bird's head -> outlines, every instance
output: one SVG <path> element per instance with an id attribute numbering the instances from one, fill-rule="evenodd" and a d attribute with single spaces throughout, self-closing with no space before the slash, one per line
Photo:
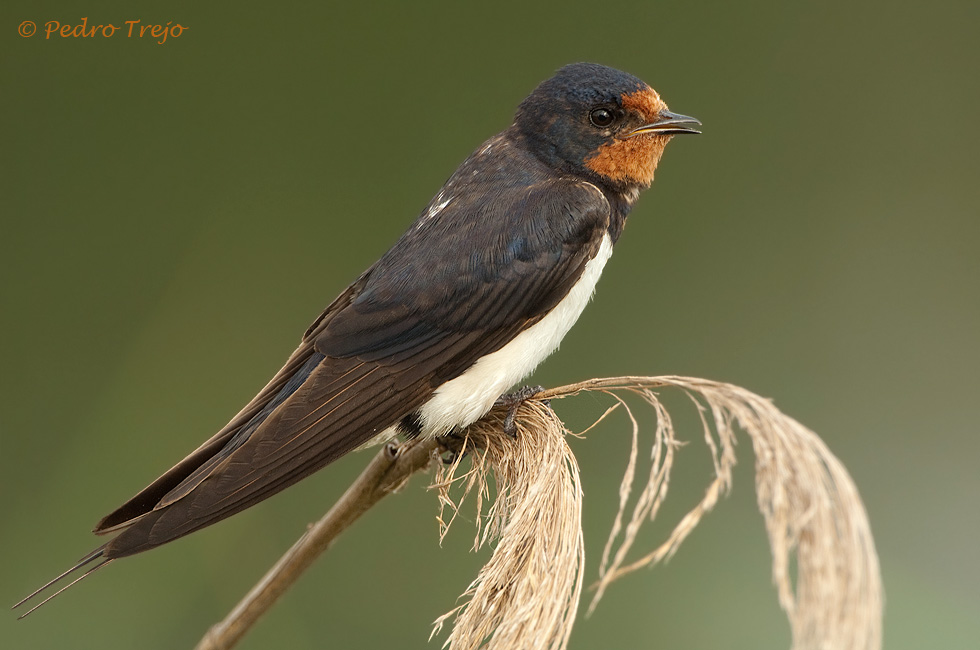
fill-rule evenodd
<path id="1" fill-rule="evenodd" d="M 515 127 L 522 135 L 535 155 L 553 167 L 594 178 L 616 190 L 632 195 L 652 182 L 657 165 L 667 143 L 674 134 L 701 133 L 695 127 L 701 124 L 694 118 L 669 112 L 666 105 L 655 90 L 635 76 L 604 66 L 590 63 L 579 63 L 564 66 L 551 78 L 543 82 L 520 104 L 515 119 Z"/>

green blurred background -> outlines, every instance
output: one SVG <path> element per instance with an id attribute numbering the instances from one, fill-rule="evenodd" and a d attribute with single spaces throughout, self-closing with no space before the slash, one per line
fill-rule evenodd
<path id="1" fill-rule="evenodd" d="M 391 244 L 468 152 L 509 124 L 515 106 L 533 87 L 566 62 L 592 60 L 629 70 L 658 88 L 673 109 L 702 119 L 705 135 L 671 143 L 654 184 L 635 209 L 594 302 L 534 382 L 548 385 L 618 374 L 686 374 L 734 382 L 764 395 L 819 433 L 851 471 L 866 501 L 881 557 L 887 597 L 885 633 L 887 648 L 980 648 L 980 535 L 977 419 L 980 315 L 978 3 L 596 2 L 443 4 L 222 3 L 36 2 L 9 0 L 0 9 L 2 388 L 0 392 L 0 603 L 11 603 L 94 546 L 91 525 L 222 426 L 280 365 L 319 310 Z M 370 457 L 359 453 L 234 519 L 144 556 L 120 562 L 23 622 L 0 616 L 0 646 L 7 648 L 189 648 L 339 494 Z M 438 547 L 435 498 L 421 476 L 351 529 L 244 642 L 241 648 L 428 648 L 429 622 L 451 608 L 488 555 L 467 552 L 472 534 L 465 522 Z M 667 566 L 626 578 L 612 589 L 593 617 L 577 621 L 571 648 L 786 648 L 791 638 L 770 583 L 768 547 L 753 497 L 751 448 L 744 440 L 735 488 Z M 573 443 L 584 471 L 588 582 L 594 578 L 629 445 L 622 418 Z M 20 37 L 21 21 L 76 23 L 85 15 L 90 23 L 179 23 L 189 29 L 177 39 Z M 640 544 L 651 549 L 675 518 L 700 497 L 711 473 L 697 429 L 689 428 L 666 512 Z M 585 397 L 558 406 L 576 427 L 603 410 L 606 400 Z"/>

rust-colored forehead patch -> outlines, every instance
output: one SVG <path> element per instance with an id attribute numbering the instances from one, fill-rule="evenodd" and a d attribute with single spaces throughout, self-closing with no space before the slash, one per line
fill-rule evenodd
<path id="1" fill-rule="evenodd" d="M 622 104 L 624 109 L 636 111 L 645 117 L 650 122 L 656 120 L 660 111 L 666 110 L 667 106 L 660 97 L 657 92 L 648 86 L 648 87 L 622 96 Z"/>

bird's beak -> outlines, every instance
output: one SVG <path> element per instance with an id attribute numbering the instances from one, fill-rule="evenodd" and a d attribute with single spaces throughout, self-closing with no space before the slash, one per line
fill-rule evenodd
<path id="1" fill-rule="evenodd" d="M 639 127 L 628 134 L 627 138 L 646 133 L 667 134 L 699 134 L 702 132 L 693 127 L 702 124 L 695 118 L 663 110 L 658 113 L 659 120 Z"/>

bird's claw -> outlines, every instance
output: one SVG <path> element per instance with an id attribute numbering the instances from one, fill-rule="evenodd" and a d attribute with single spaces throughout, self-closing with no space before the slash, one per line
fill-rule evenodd
<path id="1" fill-rule="evenodd" d="M 443 464 L 447 466 L 452 465 L 465 456 L 467 452 L 464 449 L 466 438 L 462 436 L 455 430 L 447 434 L 436 438 L 443 450 L 445 454 L 442 458 Z"/>
<path id="2" fill-rule="evenodd" d="M 525 386 L 515 392 L 503 395 L 498 398 L 496 405 L 507 406 L 508 410 L 503 423 L 503 429 L 506 434 L 512 438 L 516 438 L 517 430 L 515 420 L 517 411 L 521 405 L 543 391 L 543 386 L 537 385 L 535 386 Z"/>

